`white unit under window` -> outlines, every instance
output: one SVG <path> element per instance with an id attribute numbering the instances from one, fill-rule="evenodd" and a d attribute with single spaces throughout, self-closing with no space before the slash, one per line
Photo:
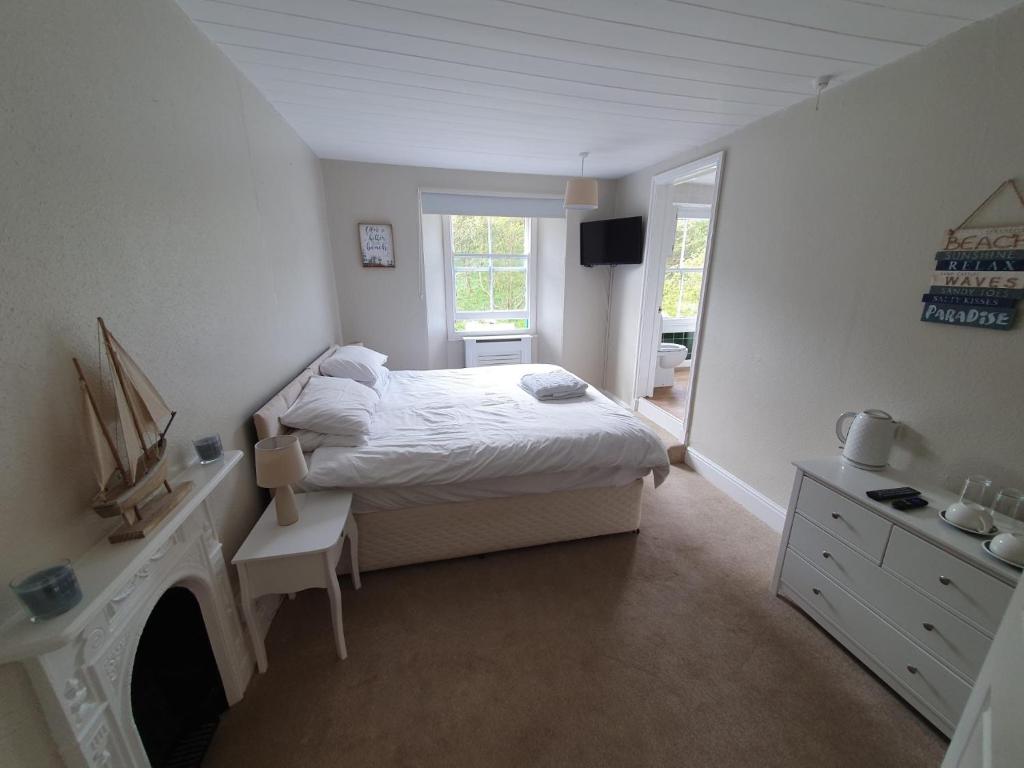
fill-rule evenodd
<path id="1" fill-rule="evenodd" d="M 919 712 L 948 736 L 957 722 L 1021 573 L 983 553 L 980 538 L 955 530 L 938 519 L 937 512 L 956 499 L 952 495 L 911 482 L 922 491 L 931 506 L 905 513 L 866 498 L 866 491 L 908 485 L 907 479 L 885 472 L 863 471 L 836 458 L 797 462 L 797 470 L 773 584 L 774 591 L 794 603 L 846 647 Z"/>
<path id="2" fill-rule="evenodd" d="M 482 337 L 464 337 L 465 351 L 465 367 L 469 368 L 487 366 L 501 365 L 524 364 L 532 362 L 532 336 L 486 336 Z"/>

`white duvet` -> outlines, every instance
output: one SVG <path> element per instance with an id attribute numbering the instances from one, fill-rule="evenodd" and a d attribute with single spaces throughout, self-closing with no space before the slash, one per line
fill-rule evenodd
<path id="1" fill-rule="evenodd" d="M 562 369 L 548 365 L 517 365 L 453 370 L 391 372 L 391 380 L 374 417 L 366 446 L 344 448 L 320 447 L 313 454 L 306 482 L 321 487 L 370 488 L 389 486 L 417 486 L 473 482 L 482 480 L 593 469 L 639 469 L 641 475 L 653 470 L 656 486 L 668 476 L 668 455 L 657 435 L 638 419 L 591 387 L 581 399 L 541 403 L 518 386 L 522 375 Z"/>

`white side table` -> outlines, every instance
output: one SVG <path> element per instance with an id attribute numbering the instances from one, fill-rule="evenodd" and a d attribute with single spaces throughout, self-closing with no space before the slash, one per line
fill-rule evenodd
<path id="1" fill-rule="evenodd" d="M 356 589 L 361 587 L 358 563 L 358 533 L 354 516 L 350 511 L 352 495 L 343 491 L 295 494 L 300 520 L 289 526 L 278 526 L 273 500 L 232 560 L 239 572 L 243 610 L 252 640 L 259 672 L 264 673 L 268 666 L 264 642 L 255 622 L 255 600 L 265 594 L 290 594 L 310 588 L 326 588 L 330 599 L 337 654 L 342 660 L 348 656 L 343 633 L 341 595 L 336 569 L 341 556 L 345 537 L 349 538 L 353 581 Z"/>

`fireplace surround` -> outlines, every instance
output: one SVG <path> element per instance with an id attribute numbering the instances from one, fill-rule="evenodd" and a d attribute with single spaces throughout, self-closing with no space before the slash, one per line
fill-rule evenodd
<path id="1" fill-rule="evenodd" d="M 26 665 L 59 752 L 68 768 L 94 768 L 145 767 L 150 765 L 131 707 L 133 667 L 143 630 L 158 601 L 172 588 L 187 588 L 198 604 L 228 705 L 241 700 L 255 664 L 242 627 L 216 528 L 207 500 L 225 476 L 239 463 L 243 453 L 229 450 L 218 463 L 191 466 L 176 482 L 190 480 L 196 485 L 189 497 L 152 536 L 137 541 L 111 544 L 104 539 L 73 564 L 83 591 L 83 600 L 67 614 L 33 625 L 24 612 L 7 618 L 0 627 L 0 663 L 20 661 Z"/>

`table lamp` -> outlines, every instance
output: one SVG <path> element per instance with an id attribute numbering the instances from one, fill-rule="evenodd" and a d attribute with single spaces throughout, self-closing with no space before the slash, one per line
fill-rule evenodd
<path id="1" fill-rule="evenodd" d="M 290 484 L 298 481 L 305 477 L 308 470 L 298 439 L 293 435 L 281 435 L 259 441 L 255 446 L 255 463 L 257 484 L 261 487 L 275 490 L 274 498 L 278 525 L 283 526 L 290 525 L 298 521 L 298 512 L 294 495 Z"/>

